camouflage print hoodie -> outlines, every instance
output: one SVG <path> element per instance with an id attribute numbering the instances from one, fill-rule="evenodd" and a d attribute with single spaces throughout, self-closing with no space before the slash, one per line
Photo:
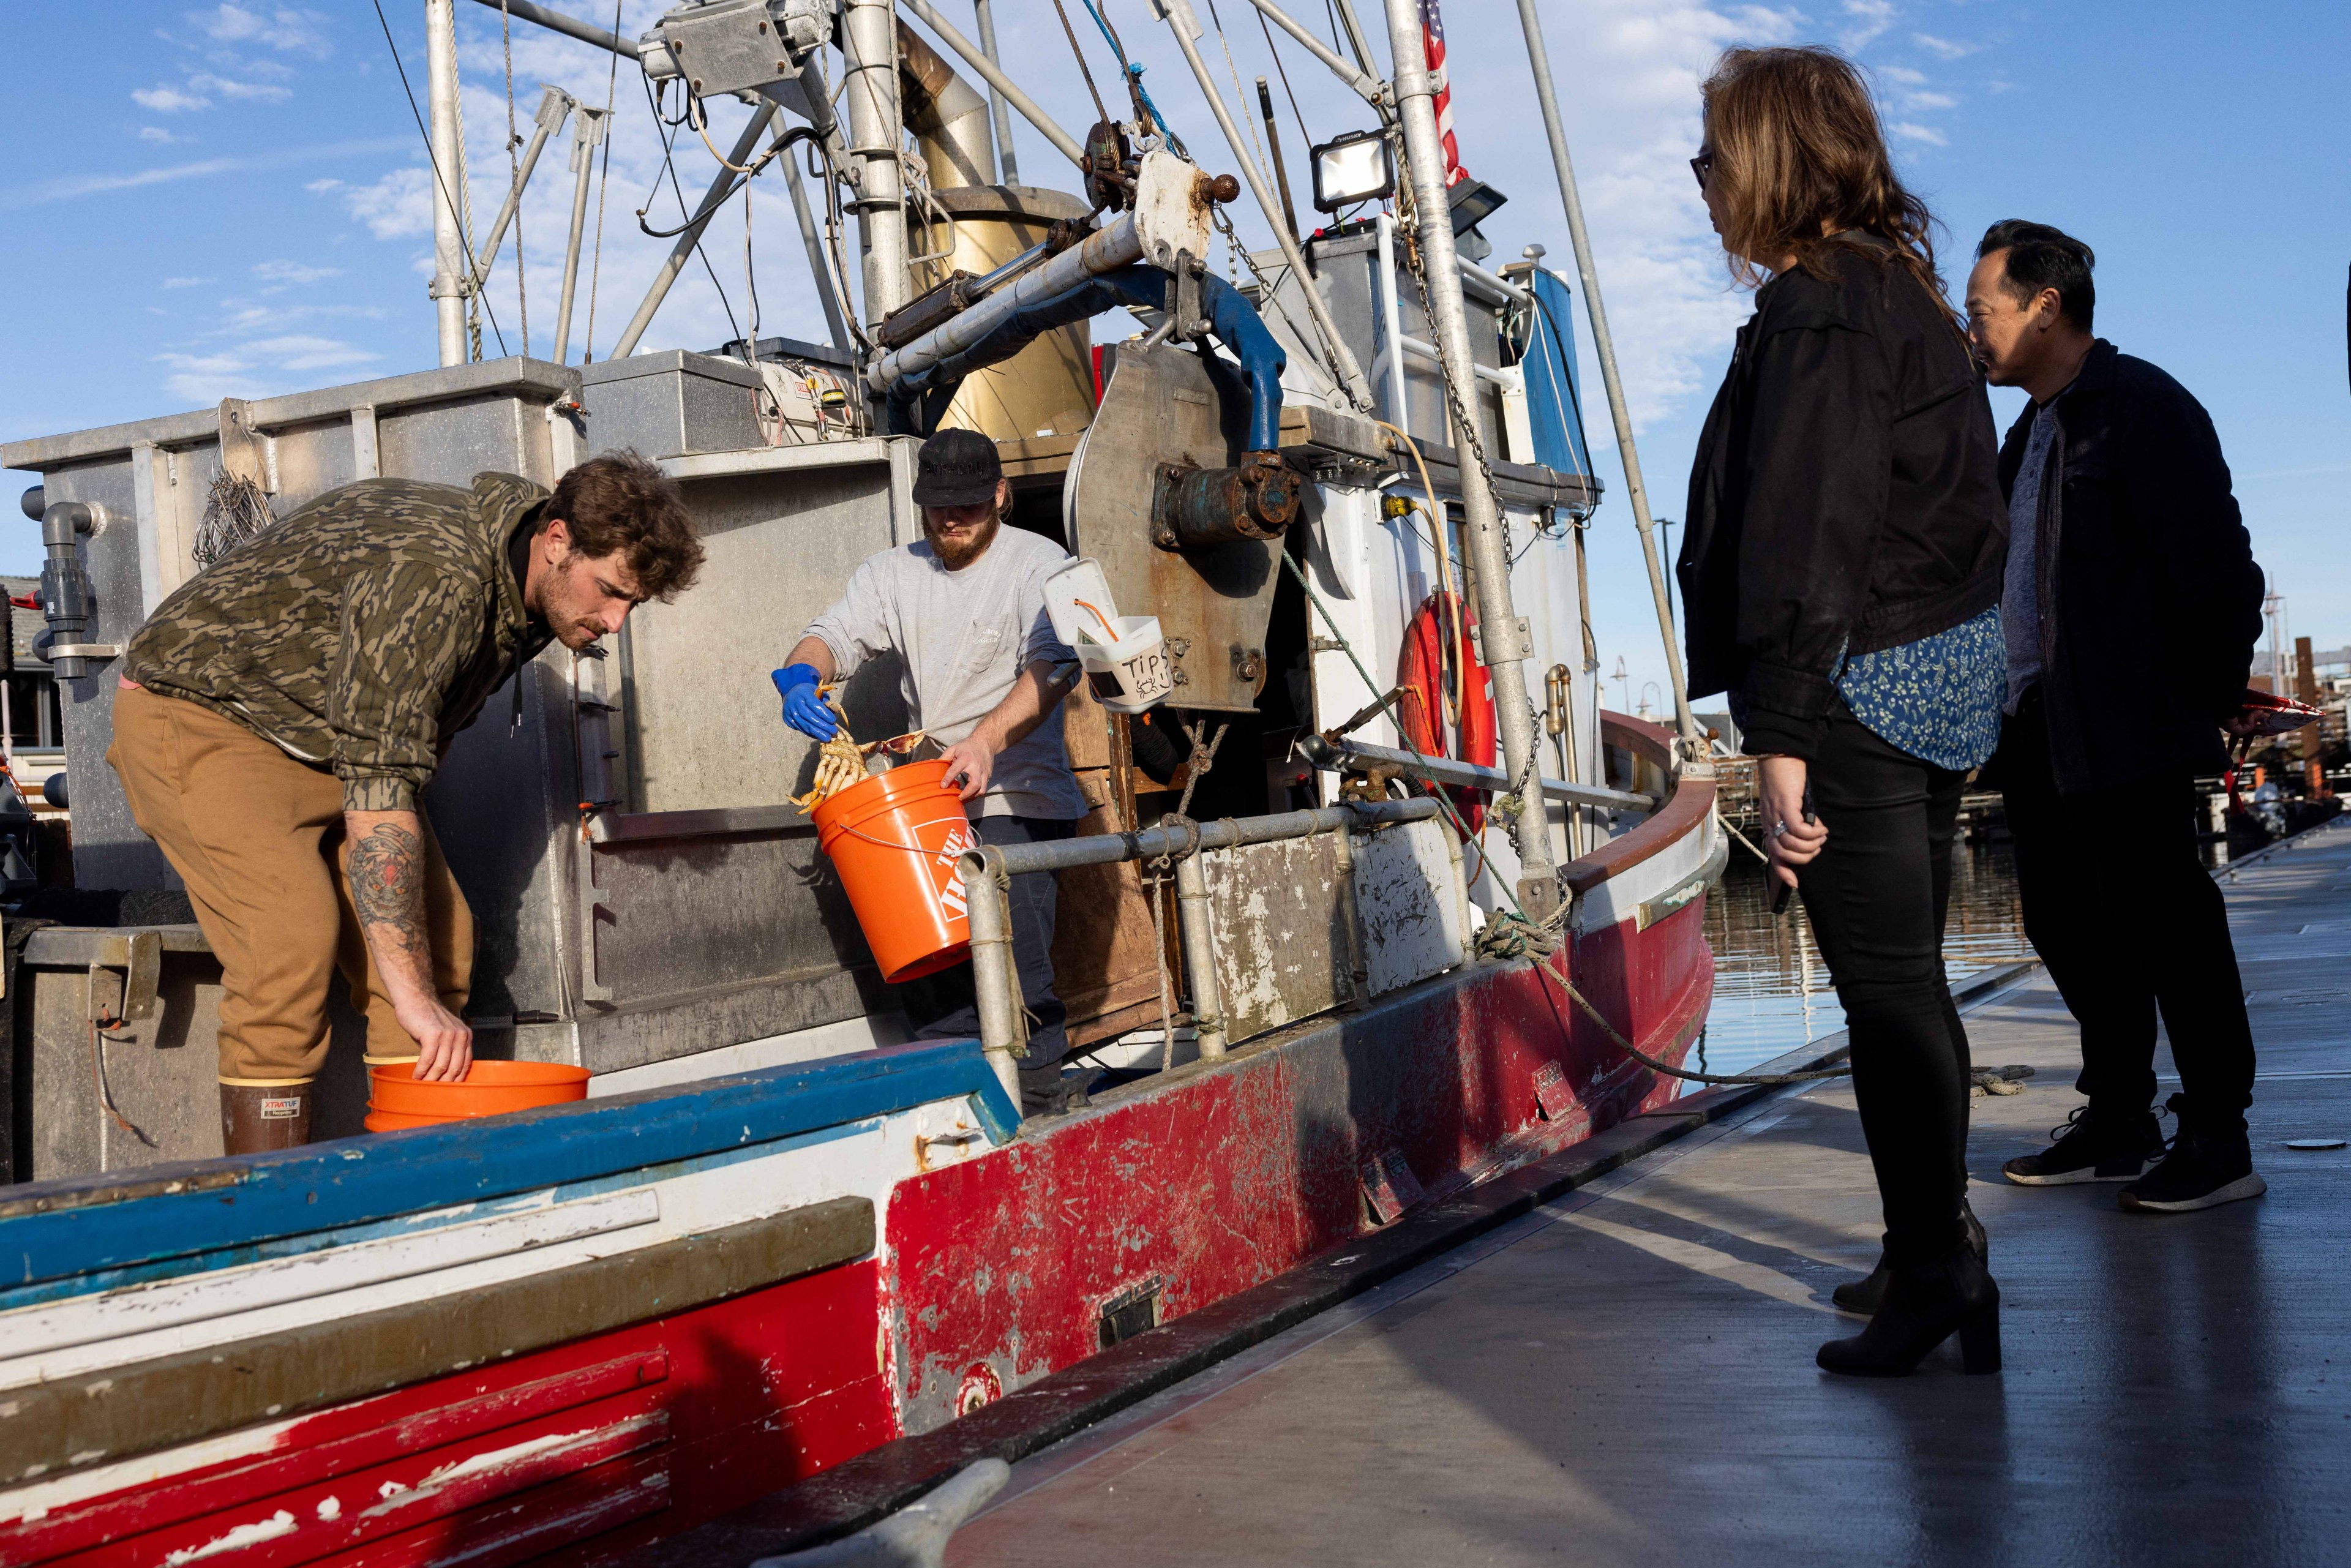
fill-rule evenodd
<path id="1" fill-rule="evenodd" d="M 249 727 L 300 761 L 332 767 L 350 810 L 415 810 L 416 793 L 434 775 L 441 744 L 474 720 L 493 691 L 550 640 L 547 625 L 528 614 L 507 553 L 513 531 L 550 493 L 514 475 L 482 472 L 467 489 L 400 479 L 362 480 L 320 496 L 168 596 L 130 642 L 123 675 L 153 692 L 194 702 Z"/>

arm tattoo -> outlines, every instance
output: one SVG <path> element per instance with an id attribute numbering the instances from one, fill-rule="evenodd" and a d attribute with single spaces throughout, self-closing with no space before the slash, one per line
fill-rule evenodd
<path id="1" fill-rule="evenodd" d="M 353 904 L 362 927 L 374 929 L 399 946 L 419 952 L 430 953 L 423 886 L 423 844 L 418 832 L 384 821 L 350 846 L 349 873 Z"/>

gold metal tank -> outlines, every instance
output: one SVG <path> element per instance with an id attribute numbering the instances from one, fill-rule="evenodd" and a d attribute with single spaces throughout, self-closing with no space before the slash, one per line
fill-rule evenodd
<path id="1" fill-rule="evenodd" d="M 1089 324 L 1083 322 L 1048 332 L 1011 359 L 967 376 L 941 423 L 977 430 L 998 441 L 1076 434 L 1092 421 L 1094 400 Z M 956 269 L 983 275 L 1045 239 L 1051 222 L 1087 218 L 1090 210 L 1080 198 L 1059 191 L 1027 186 L 970 185 L 937 189 L 934 200 L 953 220 L 951 226 L 918 203 L 910 206 L 909 249 L 915 254 L 946 253 L 915 267 L 917 292 L 945 281 Z"/>

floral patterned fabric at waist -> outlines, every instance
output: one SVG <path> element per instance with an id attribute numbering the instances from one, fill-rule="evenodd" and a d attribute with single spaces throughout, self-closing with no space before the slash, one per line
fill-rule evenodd
<path id="1" fill-rule="evenodd" d="M 1886 742 L 1935 766 L 1959 772 L 1982 766 L 1996 748 L 2006 691 L 2005 648 L 2000 609 L 1996 606 L 1955 627 L 1909 643 L 1849 658 L 1834 683 L 1850 710 L 1861 723 Z"/>

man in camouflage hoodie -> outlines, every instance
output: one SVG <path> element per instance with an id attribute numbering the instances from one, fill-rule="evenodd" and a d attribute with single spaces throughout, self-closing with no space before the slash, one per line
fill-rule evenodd
<path id="1" fill-rule="evenodd" d="M 548 490 L 510 474 L 481 473 L 468 489 L 397 479 L 361 480 L 317 498 L 170 595 L 129 643 L 109 754 L 136 820 L 180 873 L 225 975 L 218 1040 L 225 1147 L 235 1155 L 307 1142 L 312 1082 L 327 1053 L 329 985 L 339 968 L 367 1019 L 370 1062 L 414 1061 L 419 1079 L 456 1080 L 471 1063 L 471 1032 L 463 1020 L 474 955 L 471 914 L 416 803 L 452 737 L 475 719 L 492 693 L 553 640 L 576 650 L 620 629 L 632 605 L 689 587 L 703 556 L 673 482 L 626 452 L 580 464 Z"/>

